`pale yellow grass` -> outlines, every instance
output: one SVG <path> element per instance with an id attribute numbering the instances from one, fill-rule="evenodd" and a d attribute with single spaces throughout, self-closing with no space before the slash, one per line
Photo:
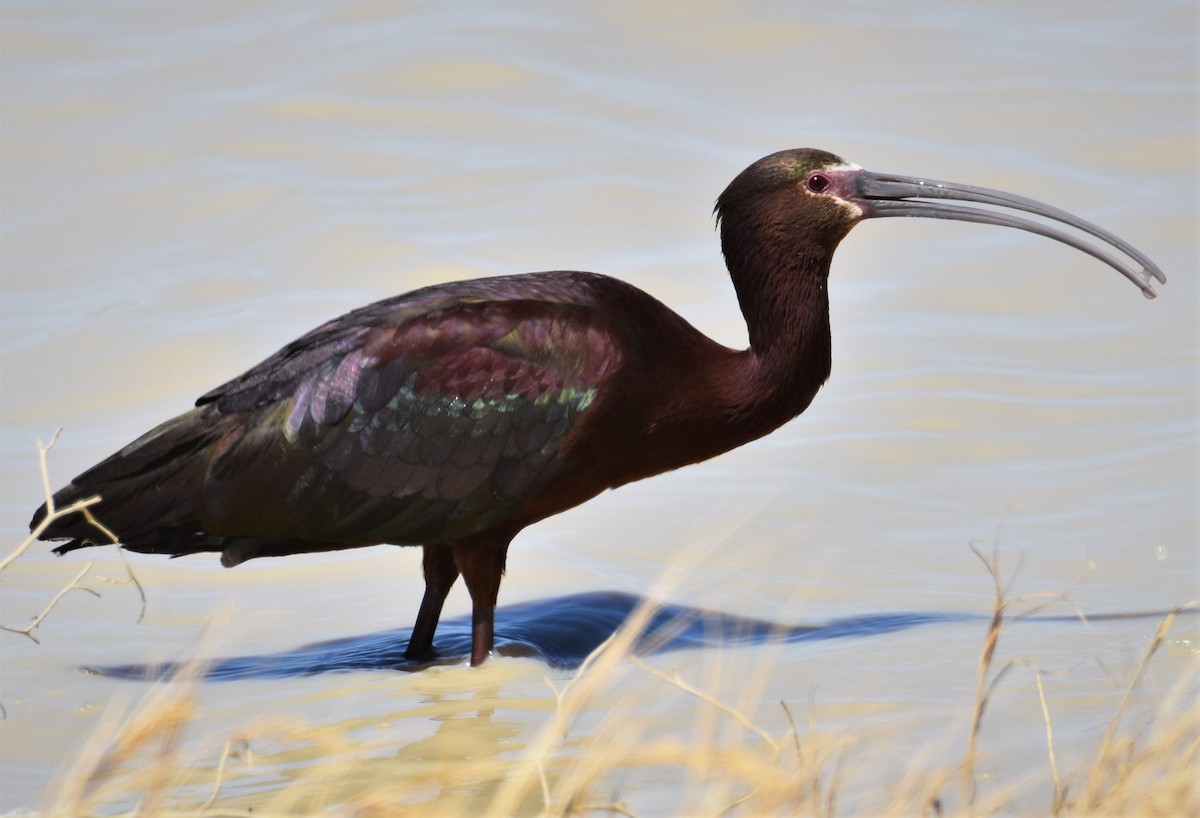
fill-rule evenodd
<path id="1" fill-rule="evenodd" d="M 276 765 L 292 768 L 291 783 L 252 799 L 254 816 L 335 815 L 360 816 L 510 816 L 637 815 L 636 808 L 619 797 L 619 785 L 632 771 L 651 776 L 672 773 L 690 783 L 678 796 L 678 815 L 810 816 L 825 818 L 844 814 L 839 805 L 843 768 L 850 752 L 869 758 L 867 740 L 857 735 L 826 733 L 797 724 L 779 734 L 760 726 L 747 705 L 724 701 L 699 683 L 657 669 L 629 654 L 649 611 L 648 607 L 598 649 L 568 681 L 552 685 L 554 706 L 514 758 L 449 757 L 406 766 L 395 760 L 392 775 L 363 772 L 363 762 L 388 755 L 389 746 L 337 729 L 277 716 L 255 721 L 225 737 L 219 757 L 185 759 L 179 736 L 200 714 L 196 694 L 204 663 L 195 660 L 180 678 L 157 685 L 123 720 L 102 725 L 55 789 L 45 815 L 152 815 L 203 818 L 249 814 L 245 794 L 224 806 L 223 791 L 238 781 L 263 774 Z M 1200 786 L 1197 775 L 1200 747 L 1200 702 L 1183 700 L 1192 684 L 1182 684 L 1162 702 L 1156 722 L 1127 731 L 1122 727 L 1125 708 L 1177 614 L 1166 616 L 1140 662 L 1094 758 L 1076 770 L 1060 771 L 1055 760 L 1052 723 L 1047 716 L 1046 762 L 1055 783 L 1040 814 L 1059 816 L 1200 816 Z M 962 763 L 925 768 L 915 761 L 904 786 L 890 796 L 884 816 L 1007 815 L 1010 805 L 1003 783 L 991 782 L 987 798 L 974 798 L 974 749 L 987 722 L 971 721 Z M 647 736 L 638 728 L 640 705 L 656 692 L 628 682 L 630 671 L 686 692 L 703 704 L 709 724 L 693 731 L 701 740 Z M 610 709 L 606 718 L 583 735 L 576 735 L 577 717 L 602 697 L 630 705 Z M 993 674 L 987 657 L 1003 625 L 1001 619 L 981 654 L 981 675 Z M 767 666 L 747 675 L 749 683 L 771 671 Z M 997 695 L 991 683 L 983 685 L 984 697 Z M 298 758 L 308 762 L 296 773 Z"/>

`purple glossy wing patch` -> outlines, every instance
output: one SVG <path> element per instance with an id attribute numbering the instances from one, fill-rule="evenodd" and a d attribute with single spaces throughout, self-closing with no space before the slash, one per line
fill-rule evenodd
<path id="1" fill-rule="evenodd" d="M 254 432 L 224 448 L 212 463 L 206 497 L 213 515 L 241 533 L 258 527 L 273 537 L 340 542 L 352 529 L 364 541 L 414 543 L 450 539 L 497 523 L 546 486 L 565 463 L 565 443 L 621 361 L 620 346 L 587 306 L 526 300 L 453 304 L 422 311 L 399 304 L 391 318 L 368 327 L 339 328 L 309 347 L 299 343 L 277 355 L 270 371 L 255 370 L 211 395 L 221 412 L 254 410 L 259 416 Z M 270 503 L 249 503 L 238 492 L 261 491 L 264 485 L 279 486 Z"/>

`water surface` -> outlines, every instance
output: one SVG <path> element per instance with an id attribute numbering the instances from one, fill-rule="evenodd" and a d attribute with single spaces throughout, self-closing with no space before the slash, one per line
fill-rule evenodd
<path id="1" fill-rule="evenodd" d="M 997 547 L 1015 594 L 1057 592 L 1092 571 L 1071 598 L 1088 615 L 1165 610 L 1197 596 L 1196 10 L 1191 2 L 1109 3 L 1075 17 L 1047 4 L 711 4 L 387 6 L 367 2 L 157 5 L 7 3 L 3 9 L 0 221 L 3 532 L 13 548 L 41 497 L 34 441 L 64 427 L 49 463 L 56 486 L 321 321 L 364 303 L 436 281 L 544 269 L 585 269 L 619 276 L 658 296 L 724 344 L 746 343 L 712 228 L 711 202 L 734 175 L 759 156 L 786 147 L 821 146 L 867 167 L 999 187 L 1050 202 L 1110 228 L 1155 257 L 1171 279 L 1153 303 L 1099 262 L 1035 236 L 960 224 L 893 219 L 859 226 L 838 253 L 831 282 L 835 373 L 808 412 L 775 435 L 705 464 L 618 490 L 524 532 L 513 546 L 501 602 L 532 605 L 592 591 L 643 596 L 666 580 L 670 604 L 802 628 L 880 616 L 934 616 L 917 627 L 850 638 L 681 649 L 646 658 L 697 681 L 717 653 L 735 667 L 765 666 L 761 702 L 821 702 L 822 727 L 871 731 L 883 714 L 898 727 L 875 772 L 899 775 L 916 750 L 962 730 L 992 582 L 969 546 Z M 113 700 L 143 684 L 82 674 L 77 669 L 178 661 L 216 610 L 231 610 L 219 655 L 272 657 L 328 640 L 354 640 L 409 627 L 420 598 L 419 554 L 384 547 L 221 570 L 212 554 L 171 561 L 133 556 L 148 597 L 144 621 L 134 589 L 92 581 L 103 597 L 72 593 L 36 632 L 43 644 L 1 633 L 0 809 L 35 804 L 64 758 L 71 756 Z M 499 659 L 496 670 L 472 677 L 441 668 L 386 682 L 367 670 L 205 683 L 199 736 L 219 737 L 264 711 L 386 724 L 398 754 L 443 727 L 412 709 L 442 683 L 466 717 L 496 710 L 493 723 L 458 735 L 473 750 L 528 740 L 550 697 L 540 677 L 563 672 L 549 657 Z M 1048 673 L 1065 766 L 1091 750 L 1156 622 L 1102 618 L 1087 628 L 1065 620 L 1015 630 L 1003 653 Z M 1040 718 L 1029 669 L 1011 673 L 987 737 L 999 772 L 1045 781 Z M 2 577 L 3 623 L 25 623 L 91 555 L 56 560 L 36 546 Z M 1147 688 L 1151 699 L 1194 664 L 1195 624 L 1182 623 Z M 646 708 L 651 731 L 670 737 L 695 720 L 694 703 L 664 693 Z M 628 798 L 640 815 L 670 812 L 669 786 L 642 782 Z M 96 573 L 121 577 L 120 560 L 100 552 Z M 447 603 L 450 620 L 470 610 L 460 588 Z M 764 706 L 764 721 L 784 729 L 783 714 Z M 540 701 L 530 712 L 503 702 Z"/>

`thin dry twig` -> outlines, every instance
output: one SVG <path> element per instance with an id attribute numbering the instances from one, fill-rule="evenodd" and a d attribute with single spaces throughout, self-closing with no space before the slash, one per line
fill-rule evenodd
<path id="1" fill-rule="evenodd" d="M 79 583 L 93 566 L 94 561 L 87 564 L 75 577 L 70 583 L 58 591 L 47 606 L 38 614 L 33 617 L 29 625 L 22 628 L 4 625 L 0 625 L 1 630 L 26 636 L 36 644 L 40 644 L 40 640 L 32 633 L 67 594 L 74 590 L 80 590 L 100 598 L 100 593 Z"/>
<path id="2" fill-rule="evenodd" d="M 27 551 L 56 520 L 72 514 L 82 514 L 89 524 L 115 545 L 119 544 L 119 538 L 93 515 L 90 509 L 102 500 L 98 495 L 80 500 L 59 509 L 55 504 L 48 469 L 48 453 L 58 440 L 62 427 L 56 429 L 49 442 L 44 444 L 38 439 L 39 468 L 46 506 L 46 514 L 14 551 L 0 561 L 0 574 Z M 45 608 L 31 619 L 30 624 L 23 627 L 0 625 L 1 630 L 25 636 L 37 644 L 41 643 L 32 633 L 45 619 L 69 592 L 79 590 L 97 597 L 102 596 L 99 592 L 82 584 L 82 580 L 87 576 L 95 563 L 92 559 L 67 585 L 60 589 Z M 112 584 L 133 584 L 137 590 L 141 601 L 141 608 L 137 622 L 141 622 L 145 616 L 147 600 L 144 588 L 136 576 L 123 550 L 117 548 L 126 572 L 126 579 L 115 580 L 97 576 L 98 580 Z"/>
<path id="3" fill-rule="evenodd" d="M 124 579 L 112 579 L 98 575 L 95 577 L 101 581 L 113 585 L 132 584 L 138 592 L 141 605 L 138 617 L 135 624 L 140 624 L 144 619 L 147 607 L 147 597 L 143 586 L 134 572 L 124 548 L 117 547 L 116 552 L 121 559 L 126 575 Z"/>
<path id="4" fill-rule="evenodd" d="M 73 513 L 87 513 L 87 508 L 101 501 L 99 496 L 94 496 L 74 503 L 62 509 L 53 508 L 48 504 L 48 512 L 46 516 L 17 547 L 14 551 L 0 561 L 0 573 L 4 570 L 24 553 L 55 520 Z"/>

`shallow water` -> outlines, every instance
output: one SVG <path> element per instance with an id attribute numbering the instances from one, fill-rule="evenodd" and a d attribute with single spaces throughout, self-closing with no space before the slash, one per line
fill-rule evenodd
<path id="1" fill-rule="evenodd" d="M 49 464 L 56 486 L 324 319 L 367 302 L 438 280 L 568 267 L 614 274 L 650 291 L 723 343 L 744 345 L 744 332 L 711 227 L 711 201 L 736 173 L 760 155 L 789 146 L 818 145 L 868 167 L 1009 189 L 1063 207 L 1119 233 L 1157 260 L 1170 279 L 1152 303 L 1098 261 L 1032 235 L 959 224 L 892 219 L 859 226 L 838 253 L 832 277 L 835 374 L 806 414 L 770 437 L 708 463 L 613 492 L 524 532 L 513 547 L 501 602 L 537 605 L 593 591 L 645 595 L 660 587 L 673 605 L 817 629 L 839 619 L 931 615 L 942 620 L 856 638 L 670 651 L 646 660 L 702 679 L 716 653 L 732 667 L 763 666 L 763 719 L 783 725 L 771 702 L 819 703 L 822 726 L 862 731 L 893 724 L 895 736 L 880 752 L 897 768 L 919 748 L 945 742 L 953 759 L 970 699 L 992 582 L 969 546 L 996 547 L 1015 593 L 1056 593 L 1091 569 L 1071 598 L 1085 615 L 1166 610 L 1198 596 L 1196 10 L 1187 2 L 1093 4 L 1084 20 L 1029 1 L 990 8 L 957 4 L 647 4 L 586 9 L 542 5 L 396 8 L 365 2 L 236 5 L 14 4 L 3 7 L 1 66 L 2 526 L 14 547 L 41 495 L 34 441 L 64 427 Z M 0 809 L 34 804 L 115 697 L 136 695 L 143 684 L 82 674 L 76 669 L 178 661 L 216 610 L 228 610 L 219 656 L 272 658 L 326 640 L 363 640 L 410 625 L 420 598 L 419 554 L 379 548 L 222 570 L 211 555 L 169 561 L 132 557 L 148 597 L 144 621 L 135 589 L 91 580 L 103 598 L 73 592 L 36 632 L 43 644 L 1 633 Z M 406 677 L 363 670 L 204 684 L 200 737 L 221 736 L 262 711 L 383 724 L 398 756 L 448 723 L 412 715 L 426 694 L 460 701 L 460 722 L 494 710 L 489 726 L 459 723 L 455 740 L 474 752 L 522 744 L 549 706 L 542 675 L 565 673 L 546 659 L 504 657 L 475 676 L 444 667 Z M 1151 618 L 1032 624 L 1013 630 L 1002 651 L 1045 671 L 1066 758 L 1093 748 L 1157 622 Z M 1014 671 L 983 740 L 1013 777 L 1045 773 L 1031 672 Z M 39 545 L 6 571 L 0 589 L 2 623 L 25 623 L 91 556 L 55 560 Z M 1183 620 L 1147 686 L 1148 702 L 1195 663 L 1196 625 Z M 694 703 L 665 692 L 645 705 L 653 733 L 672 736 L 695 721 Z M 629 802 L 641 815 L 670 812 L 671 784 L 632 782 Z M 586 623 L 609 622 L 612 607 L 577 605 Z M 98 574 L 121 577 L 119 559 L 99 553 Z M 449 619 L 470 610 L 460 588 L 448 600 Z M 630 672 L 630 692 L 648 684 Z"/>

